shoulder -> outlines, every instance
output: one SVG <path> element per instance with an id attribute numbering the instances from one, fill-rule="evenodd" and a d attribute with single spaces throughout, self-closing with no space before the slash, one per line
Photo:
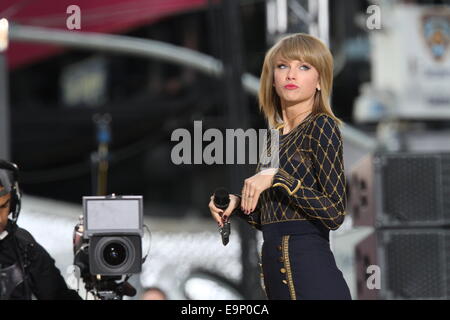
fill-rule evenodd
<path id="1" fill-rule="evenodd" d="M 335 134 L 340 135 L 340 130 L 338 121 L 333 117 L 328 114 L 324 113 L 320 113 L 315 115 L 314 115 L 312 119 L 311 124 L 310 134 L 317 136 L 318 135 L 324 133 L 327 135 L 333 135 Z"/>
<path id="2" fill-rule="evenodd" d="M 19 247 L 25 252 L 29 254 L 29 259 L 35 262 L 40 261 L 44 261 L 48 261 L 52 262 L 53 260 L 45 248 L 40 245 L 32 235 L 30 232 L 25 229 L 18 227 L 15 232 L 15 236 L 18 242 Z"/>
<path id="3" fill-rule="evenodd" d="M 36 241 L 32 235 L 31 234 L 31 233 L 26 230 L 22 228 L 18 227 L 15 232 L 16 238 L 20 241 L 27 244 L 35 244 L 36 242 Z"/>
<path id="4" fill-rule="evenodd" d="M 330 144 L 337 145 L 341 144 L 342 140 L 341 133 L 337 121 L 331 116 L 325 113 L 321 113 L 314 115 L 309 135 L 311 141 L 311 145 L 326 145 Z"/>
<path id="5" fill-rule="evenodd" d="M 327 124 L 331 127 L 336 127 L 337 125 L 337 123 L 333 117 L 328 114 L 324 113 L 319 113 L 315 115 L 314 114 L 312 123 L 316 126 L 322 128 L 326 126 Z"/>

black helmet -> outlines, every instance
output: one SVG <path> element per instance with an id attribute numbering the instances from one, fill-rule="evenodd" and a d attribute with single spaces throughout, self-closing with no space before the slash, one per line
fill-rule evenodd
<path id="1" fill-rule="evenodd" d="M 4 188 L 0 192 L 0 196 L 3 196 L 9 193 L 11 194 L 10 208 L 10 212 L 12 215 L 12 219 L 13 223 L 16 223 L 20 212 L 21 200 L 21 195 L 18 182 L 18 174 L 19 170 L 17 165 L 11 162 L 4 160 L 0 160 L 0 186 Z"/>

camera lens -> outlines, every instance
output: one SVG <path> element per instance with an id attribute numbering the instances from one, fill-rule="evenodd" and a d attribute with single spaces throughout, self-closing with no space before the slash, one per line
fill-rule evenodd
<path id="1" fill-rule="evenodd" d="M 122 235 L 118 236 L 114 235 L 104 234 L 100 236 L 92 236 L 89 245 L 89 260 L 90 272 L 93 274 L 114 276 L 132 273 L 136 273 L 135 271 L 129 272 L 131 270 L 137 270 L 135 266 L 141 261 L 142 252 L 141 249 L 141 239 L 139 235 Z"/>
<path id="2" fill-rule="evenodd" d="M 127 257 L 127 250 L 122 244 L 115 242 L 107 244 L 103 251 L 103 257 L 106 263 L 107 263 L 112 266 L 116 266 L 120 265 L 125 262 L 125 261 Z"/>

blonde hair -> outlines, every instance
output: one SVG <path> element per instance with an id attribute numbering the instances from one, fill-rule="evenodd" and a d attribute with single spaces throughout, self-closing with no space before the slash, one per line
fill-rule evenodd
<path id="1" fill-rule="evenodd" d="M 307 34 L 301 33 L 296 33 L 285 37 L 278 41 L 273 47 L 268 50 L 265 57 L 260 80 L 259 97 L 259 102 L 260 108 L 268 122 L 270 127 L 277 127 L 281 122 L 282 118 L 281 101 L 275 90 L 273 84 L 274 80 L 275 58 L 280 57 L 287 60 L 299 60 L 310 64 L 318 71 L 319 75 L 320 91 L 316 91 L 312 110 L 312 114 L 325 113 L 332 117 L 340 126 L 344 123 L 334 115 L 329 102 L 333 83 L 333 58 L 331 53 L 325 44 L 317 38 Z"/>

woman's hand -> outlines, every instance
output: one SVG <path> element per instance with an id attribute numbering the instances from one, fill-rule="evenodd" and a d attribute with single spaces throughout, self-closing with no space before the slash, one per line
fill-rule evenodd
<path id="1" fill-rule="evenodd" d="M 242 194 L 241 209 L 245 214 L 249 214 L 254 211 L 258 202 L 260 194 L 264 191 L 272 186 L 273 179 L 277 169 L 270 168 L 262 171 L 251 177 L 246 179 L 242 190 Z"/>
<path id="2" fill-rule="evenodd" d="M 217 222 L 220 227 L 223 227 L 223 223 L 228 220 L 229 217 L 235 209 L 239 207 L 240 202 L 240 198 L 239 197 L 232 194 L 229 195 L 230 201 L 229 205 L 225 211 L 216 207 L 214 204 L 214 195 L 212 195 L 210 199 L 209 206 L 210 211 L 213 218 Z"/>

